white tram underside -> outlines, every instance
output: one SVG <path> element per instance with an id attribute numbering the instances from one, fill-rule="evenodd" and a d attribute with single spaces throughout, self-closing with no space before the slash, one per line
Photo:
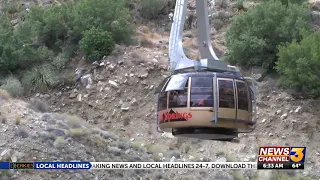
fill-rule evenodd
<path id="1" fill-rule="evenodd" d="M 158 94 L 157 121 L 158 127 L 161 131 L 170 132 L 175 136 L 187 137 L 200 139 L 224 141 L 230 141 L 238 137 L 238 132 L 247 132 L 251 130 L 254 124 L 253 119 L 252 102 L 253 94 L 249 83 L 242 77 L 237 74 L 229 73 L 205 72 L 192 72 L 188 73 L 176 74 L 164 80 L 159 86 L 156 91 Z"/>

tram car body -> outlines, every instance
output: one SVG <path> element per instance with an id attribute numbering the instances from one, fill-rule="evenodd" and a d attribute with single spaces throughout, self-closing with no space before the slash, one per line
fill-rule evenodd
<path id="1" fill-rule="evenodd" d="M 238 133 L 245 132 L 249 132 L 253 130 L 255 125 L 254 110 L 255 101 L 252 81 L 249 81 L 243 77 L 233 73 L 226 73 L 210 72 L 191 72 L 172 75 L 164 80 L 160 84 L 155 93 L 158 94 L 157 113 L 157 129 L 161 132 L 171 132 L 173 136 L 182 137 L 186 137 L 209 140 L 227 141 L 231 141 L 238 137 Z"/>
<path id="2" fill-rule="evenodd" d="M 184 52 L 182 44 L 184 26 L 187 9 L 188 0 L 176 0 L 175 10 L 170 34 L 169 45 L 169 56 L 170 68 L 172 75 L 161 82 L 159 86 L 156 90 L 157 98 L 157 106 L 156 119 L 158 132 L 171 132 L 173 136 L 177 136 L 220 141 L 230 141 L 237 140 L 238 134 L 250 132 L 255 129 L 256 120 L 255 119 L 255 83 L 249 78 L 243 77 L 237 67 L 229 65 L 228 62 L 220 60 L 215 53 L 211 40 L 211 28 L 209 18 L 209 14 L 207 1 L 201 0 L 196 0 L 197 32 L 197 37 L 199 56 L 197 59 L 189 59 Z M 210 8 L 212 12 L 215 8 Z"/>

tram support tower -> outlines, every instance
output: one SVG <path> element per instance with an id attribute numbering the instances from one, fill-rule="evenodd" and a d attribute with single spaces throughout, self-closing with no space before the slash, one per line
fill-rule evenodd
<path id="1" fill-rule="evenodd" d="M 169 44 L 169 48 L 170 68 L 173 74 L 192 68 L 200 69 L 204 69 L 216 71 L 224 71 L 239 72 L 238 68 L 229 65 L 227 62 L 219 60 L 213 49 L 210 34 L 211 29 L 209 21 L 207 0 L 196 0 L 196 5 L 197 27 L 197 33 L 198 45 L 200 53 L 200 61 L 189 59 L 185 54 L 182 46 L 183 30 L 186 16 L 188 0 L 176 0 L 176 4 L 170 36 Z"/>

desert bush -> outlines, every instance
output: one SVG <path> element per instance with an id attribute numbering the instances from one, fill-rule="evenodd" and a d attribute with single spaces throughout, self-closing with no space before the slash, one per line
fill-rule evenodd
<path id="1" fill-rule="evenodd" d="M 217 19 L 225 23 L 229 23 L 230 21 L 231 15 L 227 12 L 222 11 L 218 12 L 218 13 L 214 15 L 213 19 Z"/>
<path id="2" fill-rule="evenodd" d="M 88 59 L 92 61 L 99 60 L 103 58 L 103 56 L 111 54 L 115 47 L 115 42 L 114 42 L 110 33 L 101 29 L 93 27 L 89 30 L 88 30 L 83 33 L 83 37 L 79 43 L 79 45 L 80 49 L 84 52 Z"/>
<path id="3" fill-rule="evenodd" d="M 230 2 L 227 0 L 216 0 L 215 3 L 216 6 L 220 8 L 223 8 L 224 9 L 228 7 Z"/>
<path id="4" fill-rule="evenodd" d="M 168 1 L 166 0 L 142 0 L 141 3 L 141 15 L 143 18 L 150 19 L 157 19 L 161 17 L 158 15 L 165 14 L 169 14 L 168 7 Z"/>
<path id="5" fill-rule="evenodd" d="M 213 27 L 217 30 L 221 29 L 223 27 L 224 23 L 219 19 L 213 19 L 212 21 Z"/>
<path id="6" fill-rule="evenodd" d="M 282 43 L 286 42 L 290 42 L 294 39 L 301 40 L 302 36 L 298 33 L 301 28 L 310 29 L 309 9 L 304 5 L 290 4 L 288 6 L 282 5 L 281 1 L 267 1 L 269 2 L 264 2 L 258 5 L 255 8 L 251 8 L 246 12 L 239 15 L 234 18 L 229 29 L 227 30 L 226 37 L 228 52 L 226 58 L 230 63 L 234 65 L 236 64 L 244 68 L 247 68 L 253 66 L 262 67 L 269 70 L 273 68 L 277 59 L 277 46 Z"/>
<path id="7" fill-rule="evenodd" d="M 33 109 L 35 111 L 44 113 L 46 112 L 50 112 L 51 110 L 48 104 L 43 101 L 40 101 L 42 100 L 35 98 L 37 99 L 31 99 L 28 105 L 28 108 Z"/>
<path id="8" fill-rule="evenodd" d="M 5 90 L 10 93 L 10 95 L 14 97 L 22 95 L 24 91 L 24 89 L 21 83 L 17 78 L 13 77 L 9 77 L 5 79 L 3 84 L 0 87 L 0 88 Z"/>
<path id="9" fill-rule="evenodd" d="M 60 53 L 53 59 L 52 64 L 57 70 L 60 70 L 64 68 L 69 59 L 68 58 L 66 54 L 64 53 Z"/>
<path id="10" fill-rule="evenodd" d="M 40 65 L 42 66 L 37 66 L 26 72 L 24 77 L 23 80 L 24 87 L 31 91 L 37 91 L 44 92 L 55 85 L 58 81 L 57 77 L 58 77 L 56 72 L 55 72 L 51 66 L 47 65 Z"/>
<path id="11" fill-rule="evenodd" d="M 19 3 L 15 1 L 5 1 L 1 10 L 4 12 L 9 14 L 13 14 L 19 12 Z"/>
<path id="12" fill-rule="evenodd" d="M 293 42 L 289 43 L 279 46 L 279 50 L 278 54 L 279 60 L 276 64 L 276 68 L 280 75 L 281 84 L 285 87 L 294 88 L 300 91 L 307 92 L 311 94 L 320 95 L 320 76 L 319 72 L 320 66 L 320 48 L 319 44 L 320 38 L 320 32 L 315 32 L 311 34 L 305 32 L 304 38 L 298 43 L 295 39 Z"/>

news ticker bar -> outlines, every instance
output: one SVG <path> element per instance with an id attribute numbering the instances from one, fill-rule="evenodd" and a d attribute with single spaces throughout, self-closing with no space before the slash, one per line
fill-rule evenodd
<path id="1" fill-rule="evenodd" d="M 78 170 L 105 169 L 109 170 L 114 169 L 304 169 L 304 163 L 292 163 L 286 162 L 282 163 L 250 162 L 0 162 L 0 169 L 21 169 L 52 170 Z"/>
<path id="2" fill-rule="evenodd" d="M 25 169 L 54 170 L 52 169 L 60 170 L 64 169 L 73 170 L 79 170 L 84 169 L 82 170 L 97 169 L 257 169 L 257 162 L 0 162 L 0 169 Z"/>

